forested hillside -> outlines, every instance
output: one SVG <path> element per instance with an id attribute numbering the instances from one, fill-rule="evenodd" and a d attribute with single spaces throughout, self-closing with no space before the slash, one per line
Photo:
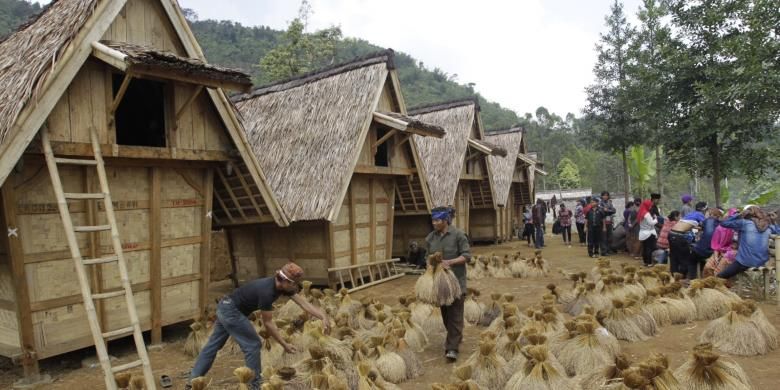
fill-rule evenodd
<path id="1" fill-rule="evenodd" d="M 25 21 L 31 16 L 40 12 L 41 7 L 36 3 L 30 3 L 25 1 L 15 0 L 0 0 L 0 37 L 4 37 L 8 33 Z"/>

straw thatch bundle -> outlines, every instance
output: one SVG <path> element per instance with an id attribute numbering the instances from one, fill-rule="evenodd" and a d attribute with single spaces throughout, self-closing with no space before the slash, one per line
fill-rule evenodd
<path id="1" fill-rule="evenodd" d="M 778 346 L 778 332 L 774 325 L 772 325 L 766 317 L 764 313 L 757 305 L 755 301 L 751 300 L 745 300 L 743 303 L 748 310 L 753 311 L 750 320 L 756 325 L 763 335 L 770 349 L 775 350 Z"/>
<path id="2" fill-rule="evenodd" d="M 263 328 L 258 333 L 262 340 L 261 353 L 264 367 L 279 368 L 283 366 L 282 361 L 282 356 L 285 352 L 282 346 L 272 339 L 267 329 Z"/>
<path id="3" fill-rule="evenodd" d="M 479 323 L 480 326 L 490 326 L 497 318 L 501 317 L 502 313 L 502 308 L 501 303 L 502 295 L 498 293 L 492 293 L 491 296 L 491 302 L 486 306 Z"/>
<path id="4" fill-rule="evenodd" d="M 249 382 L 253 379 L 255 375 L 253 370 L 247 367 L 243 366 L 235 369 L 233 373 L 238 379 L 240 383 L 239 386 L 239 390 L 249 390 Z"/>
<path id="5" fill-rule="evenodd" d="M 644 309 L 653 317 L 658 326 L 667 326 L 672 324 L 670 312 L 669 304 L 660 300 L 660 294 L 658 290 L 654 288 L 648 290 L 645 298 L 643 304 Z"/>
<path id="6" fill-rule="evenodd" d="M 504 386 L 507 378 L 504 369 L 506 362 L 504 358 L 496 354 L 496 344 L 494 340 L 487 340 L 483 339 L 479 345 L 478 351 L 475 351 L 467 360 L 465 364 L 472 366 L 472 377 L 475 382 L 486 389 L 498 389 Z"/>
<path id="7" fill-rule="evenodd" d="M 477 297 L 481 294 L 479 291 L 474 289 L 468 288 L 467 291 L 467 296 L 464 302 L 464 318 L 467 322 L 471 324 L 475 324 L 479 323 L 485 309 L 484 305 L 477 301 Z"/>
<path id="8" fill-rule="evenodd" d="M 613 309 L 606 311 L 599 311 L 599 319 L 606 329 L 619 340 L 634 341 L 643 341 L 649 339 L 649 336 L 643 332 L 642 328 L 638 324 L 638 314 L 635 308 L 627 307 L 623 301 L 619 300 L 613 300 Z"/>
<path id="9" fill-rule="evenodd" d="M 611 302 L 596 291 L 596 287 L 595 283 L 589 282 L 582 286 L 578 287 L 573 300 L 569 303 L 563 306 L 564 311 L 574 316 L 578 315 L 583 312 L 584 307 L 589 306 L 593 308 L 597 311 L 611 308 Z"/>
<path id="10" fill-rule="evenodd" d="M 675 281 L 659 289 L 662 295 L 662 297 L 658 300 L 668 306 L 669 316 L 672 324 L 681 324 L 693 321 L 696 317 L 697 310 L 695 305 L 688 295 L 683 293 L 682 284 Z"/>
<path id="11" fill-rule="evenodd" d="M 406 312 L 399 313 L 399 318 L 405 331 L 405 334 L 403 338 L 407 345 L 413 350 L 418 352 L 422 352 L 428 344 L 428 340 L 424 331 L 420 326 L 411 321 L 410 313 Z"/>
<path id="12" fill-rule="evenodd" d="M 772 340 L 768 340 L 765 332 L 751 319 L 757 307 L 751 302 L 746 302 L 733 303 L 730 311 L 722 317 L 711 321 L 700 337 L 700 343 L 710 343 L 719 350 L 731 354 L 744 356 L 761 355 L 768 353 L 776 347 L 776 337 L 773 345 Z"/>
<path id="13" fill-rule="evenodd" d="M 576 294 L 575 292 L 578 286 L 577 287 L 575 281 L 575 286 L 572 290 L 562 291 L 554 284 L 548 284 L 546 287 L 555 298 L 557 303 L 560 303 L 566 305 L 572 302 L 576 298 Z M 573 275 L 579 280 L 579 275 Z"/>
<path id="14" fill-rule="evenodd" d="M 306 323 L 304 330 L 304 337 L 309 351 L 313 347 L 319 347 L 324 351 L 325 355 L 331 359 L 338 370 L 346 370 L 352 366 L 351 361 L 352 353 L 349 342 L 339 340 L 324 334 L 322 330 L 322 324 L 318 321 L 312 321 Z"/>
<path id="15" fill-rule="evenodd" d="M 596 259 L 596 266 L 591 269 L 590 274 L 590 278 L 595 281 L 599 280 L 603 274 L 600 272 L 604 271 L 611 270 L 611 267 L 609 259 L 600 257 Z"/>
<path id="16" fill-rule="evenodd" d="M 632 313 L 634 322 L 638 325 L 642 332 L 648 336 L 654 336 L 658 331 L 658 326 L 652 315 L 639 304 L 638 298 L 637 298 L 630 293 L 625 301 L 625 305 L 627 312 Z"/>
<path id="17" fill-rule="evenodd" d="M 396 339 L 395 344 L 396 353 L 404 360 L 406 371 L 406 379 L 414 379 L 422 375 L 424 371 L 422 363 L 415 353 L 411 350 L 404 339 L 406 331 L 402 329 L 394 331 Z"/>
<path id="18" fill-rule="evenodd" d="M 596 325 L 591 322 L 578 322 L 576 326 L 577 335 L 572 338 L 563 344 L 556 356 L 558 360 L 564 367 L 568 376 L 575 376 L 589 373 L 610 364 L 614 358 L 613 351 L 613 347 L 602 344 L 602 342 L 596 334 Z"/>
<path id="19" fill-rule="evenodd" d="M 350 316 L 355 316 L 364 306 L 358 301 L 352 299 L 347 289 L 343 287 L 339 292 L 340 297 L 341 295 L 341 300 L 337 314 L 345 313 Z"/>
<path id="20" fill-rule="evenodd" d="M 453 303 L 461 294 L 460 284 L 452 271 L 441 266 L 442 258 L 442 254 L 437 252 L 428 257 L 428 268 L 424 274 L 419 277 L 415 285 L 415 292 L 418 299 L 423 302 L 436 306 L 447 306 Z"/>
<path id="21" fill-rule="evenodd" d="M 578 381 L 583 390 L 621 390 L 626 388 L 623 384 L 623 379 L 625 371 L 631 367 L 631 363 L 624 354 L 618 354 L 610 365 L 596 370 L 580 377 Z"/>
<path id="22" fill-rule="evenodd" d="M 375 345 L 376 355 L 375 366 L 384 379 L 396 384 L 402 382 L 407 379 L 405 360 L 395 352 L 386 350 L 383 345 Z"/>
<path id="23" fill-rule="evenodd" d="M 466 265 L 467 267 L 467 280 L 478 280 L 482 279 L 486 276 L 481 265 L 479 259 L 482 257 L 477 257 L 475 261 L 468 262 Z"/>
<path id="24" fill-rule="evenodd" d="M 211 382 L 209 378 L 201 376 L 202 377 L 197 377 L 191 380 L 191 382 L 192 390 L 205 390 L 210 386 Z"/>
<path id="25" fill-rule="evenodd" d="M 454 368 L 454 374 L 458 381 L 455 385 L 450 387 L 455 390 L 480 390 L 481 386 L 472 379 L 473 375 L 473 370 L 471 366 L 467 364 Z"/>
<path id="26" fill-rule="evenodd" d="M 713 282 L 713 278 L 699 279 L 692 281 L 688 290 L 687 294 L 691 299 L 696 307 L 697 320 L 713 320 L 726 314 L 730 309 L 731 303 L 740 302 L 741 299 L 725 292 L 721 289 L 716 288 L 719 283 Z"/>
<path id="27" fill-rule="evenodd" d="M 661 281 L 659 277 L 659 272 L 652 269 L 644 269 L 637 272 L 638 281 L 647 290 L 656 288 L 661 286 Z M 659 267 L 658 270 L 663 269 Z"/>
<path id="28" fill-rule="evenodd" d="M 190 326 L 191 330 L 186 339 L 184 345 L 184 351 L 187 356 L 193 357 L 197 357 L 201 350 L 208 340 L 209 336 L 209 330 L 207 329 L 205 321 L 201 319 L 196 319 Z"/>
<path id="29" fill-rule="evenodd" d="M 464 100 L 414 108 L 408 111 L 409 116 L 424 122 L 440 126 L 446 129 L 446 134 L 443 139 L 435 139 L 428 137 L 413 136 L 412 140 L 417 148 L 423 170 L 426 174 L 430 190 L 431 203 L 437 205 L 444 205 L 451 204 L 455 196 L 468 143 L 469 135 L 475 123 L 478 107 L 476 100 L 472 98 Z M 443 160 L 438 156 L 452 156 Z"/>
<path id="30" fill-rule="evenodd" d="M 263 373 L 264 379 L 267 378 L 267 381 L 272 389 L 293 390 L 306 390 L 314 388 L 315 383 L 320 384 L 326 379 L 325 375 L 317 372 L 307 372 L 304 376 L 295 369 L 291 367 L 282 367 L 274 373 L 270 375 L 265 371 Z M 322 370 L 325 370 L 324 365 Z"/>
<path id="31" fill-rule="evenodd" d="M 726 360 L 722 357 L 712 352 L 712 345 L 708 344 L 700 344 L 694 348 L 690 358 L 681 366 L 676 370 L 674 374 L 684 389 L 691 390 L 753 390 L 746 372 L 735 362 Z"/>
<path id="32" fill-rule="evenodd" d="M 655 353 L 638 365 L 639 372 L 646 378 L 648 379 L 653 389 L 668 390 L 686 390 L 679 383 L 678 381 L 669 369 L 669 364 L 667 356 Z"/>
<path id="33" fill-rule="evenodd" d="M 359 377 L 357 387 L 358 390 L 376 390 L 377 388 L 374 384 L 372 378 L 376 378 L 377 374 L 376 372 L 372 372 L 372 368 L 367 362 L 362 362 L 357 365 L 357 370 Z"/>
<path id="34" fill-rule="evenodd" d="M 114 374 L 114 379 L 116 384 L 118 388 L 123 389 L 125 389 L 129 387 L 130 382 L 132 375 L 130 372 L 122 372 Z"/>
<path id="35" fill-rule="evenodd" d="M 292 375 L 287 375 L 287 380 L 297 376 L 296 382 L 309 385 L 310 386 L 312 382 L 312 376 L 324 372 L 333 367 L 333 362 L 328 356 L 327 352 L 320 346 L 311 346 L 308 350 L 310 357 L 299 362 L 291 370 L 290 367 L 280 368 L 276 373 L 288 373 L 292 371 Z"/>
<path id="36" fill-rule="evenodd" d="M 550 268 L 548 261 L 542 257 L 542 251 L 537 249 L 534 257 L 526 261 L 526 268 L 523 277 L 541 277 L 545 276 L 549 274 Z"/>
<path id="37" fill-rule="evenodd" d="M 509 380 L 504 388 L 506 390 L 557 390 L 572 389 L 576 388 L 576 384 L 565 375 L 565 369 L 552 359 L 552 355 L 548 351 L 546 346 L 540 345 L 528 346 L 523 348 L 522 353 L 526 358 L 526 362 L 521 370 L 514 374 Z"/>

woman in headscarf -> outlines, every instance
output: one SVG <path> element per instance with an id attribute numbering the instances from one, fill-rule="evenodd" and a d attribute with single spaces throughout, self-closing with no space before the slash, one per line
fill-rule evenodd
<path id="1" fill-rule="evenodd" d="M 658 236 L 655 227 L 658 223 L 657 219 L 650 211 L 653 206 L 652 200 L 644 200 L 641 205 L 637 215 L 637 223 L 639 226 L 639 240 L 642 244 L 642 258 L 645 266 L 652 266 L 653 261 L 652 254 L 656 247 L 657 237 Z"/>
<path id="2" fill-rule="evenodd" d="M 765 264 L 769 258 L 768 246 L 770 234 L 780 234 L 780 226 L 775 225 L 777 216 L 773 213 L 768 214 L 758 207 L 750 205 L 745 208 L 741 214 L 735 215 L 723 221 L 720 226 L 732 229 L 739 234 L 737 254 L 734 262 L 716 276 L 721 278 L 728 279 L 752 267 L 759 267 Z"/>
<path id="3" fill-rule="evenodd" d="M 734 261 L 736 251 L 732 248 L 734 243 L 734 230 L 720 225 L 714 231 L 710 244 L 713 254 L 707 262 L 703 271 L 703 277 L 707 277 L 715 275 L 721 272 Z M 734 216 L 739 211 L 735 208 L 728 210 L 727 217 Z"/>

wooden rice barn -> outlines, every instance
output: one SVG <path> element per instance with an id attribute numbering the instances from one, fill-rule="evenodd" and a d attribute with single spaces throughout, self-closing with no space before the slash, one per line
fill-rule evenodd
<path id="1" fill-rule="evenodd" d="M 512 176 L 512 183 L 510 189 L 510 195 L 513 199 L 513 214 L 512 218 L 522 221 L 523 206 L 530 207 L 536 202 L 535 181 L 535 175 L 538 174 L 546 176 L 548 174 L 542 168 L 542 163 L 536 160 L 535 155 L 528 152 L 525 137 L 522 137 L 517 155 L 517 157 Z M 497 135 L 519 131 L 525 131 L 521 128 L 511 128 L 513 129 L 495 131 L 490 134 Z"/>
<path id="2" fill-rule="evenodd" d="M 175 0 L 60 0 L 50 3 L 41 14 L 0 43 L 0 101 L 0 172 L 2 221 L 8 232 L 0 242 L 0 355 L 21 360 L 28 376 L 37 374 L 37 360 L 94 345 L 92 337 L 74 261 L 55 197 L 55 191 L 70 192 L 67 205 L 74 225 L 101 225 L 109 213 L 102 199 L 111 199 L 124 257 L 141 330 L 151 330 L 151 342 L 160 343 L 162 326 L 188 320 L 202 311 L 207 303 L 213 178 L 226 167 L 241 165 L 255 192 L 267 194 L 261 174 L 254 164 L 243 164 L 244 158 L 254 161 L 224 89 L 247 91 L 252 88 L 248 74 L 208 65 Z M 129 315 L 115 262 L 85 265 L 89 283 L 87 290 L 117 297 L 94 299 L 97 320 L 106 340 L 126 336 Z M 83 258 L 115 258 L 110 232 L 87 229 L 76 237 Z M 62 187 L 54 186 L 41 152 L 43 133 L 47 133 L 59 166 Z M 91 138 L 93 134 L 104 163 L 110 193 L 102 192 L 100 199 L 86 196 L 99 191 L 95 160 Z M 272 216 L 277 210 L 267 207 L 262 212 Z M 92 166 L 64 164 L 92 161 Z"/>
<path id="3" fill-rule="evenodd" d="M 227 228 L 241 279 L 268 274 L 290 259 L 305 268 L 306 279 L 320 285 L 335 284 L 335 275 L 329 275 L 328 268 L 352 266 L 390 259 L 392 253 L 394 205 L 401 201 L 405 207 L 428 209 L 426 190 L 417 169 L 419 165 L 410 137 L 444 137 L 444 129 L 404 116 L 405 108 L 393 60 L 393 52 L 388 50 L 293 79 L 260 88 L 234 99 L 258 166 L 267 174 L 267 181 L 273 197 L 279 204 L 281 219 L 276 222 L 243 216 L 240 210 L 216 208 L 218 224 Z M 397 200 L 397 190 L 409 186 L 418 192 Z M 224 196 L 231 197 L 231 183 L 226 183 Z"/>
<path id="4" fill-rule="evenodd" d="M 522 169 L 523 163 L 517 159 L 523 145 L 523 128 L 514 128 L 508 130 L 489 132 L 484 138 L 489 142 L 505 149 L 507 153 L 506 157 L 494 156 L 489 156 L 488 159 L 491 163 L 489 167 L 495 188 L 496 204 L 495 222 L 498 227 L 498 236 L 500 241 L 512 240 L 513 236 L 513 226 L 522 226 L 522 220 L 517 213 L 517 205 L 521 211 L 523 202 L 533 197 L 521 185 L 529 183 L 520 180 L 528 180 Z M 516 169 L 517 165 L 521 165 L 520 169 Z M 514 183 L 517 176 L 518 183 Z"/>
<path id="5" fill-rule="evenodd" d="M 479 111 L 479 106 L 475 98 L 415 108 L 409 112 L 410 116 L 425 122 L 441 126 L 447 133 L 443 140 L 413 136 L 414 143 L 417 147 L 431 198 L 431 206 L 435 207 L 452 205 L 457 211 L 452 224 L 464 230 L 473 241 L 495 241 L 499 238 L 496 224 L 492 222 L 495 206 L 492 178 L 488 173 L 489 162 L 486 156 L 506 154 L 503 149 L 485 142 Z M 423 241 L 430 229 L 430 215 L 400 215 L 396 219 L 397 228 L 396 235 L 397 242 L 414 240 Z M 400 236 L 406 231 L 407 237 Z"/>

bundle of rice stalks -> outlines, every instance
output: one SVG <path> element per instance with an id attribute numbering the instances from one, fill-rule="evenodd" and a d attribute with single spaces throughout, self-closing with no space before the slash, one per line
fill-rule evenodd
<path id="1" fill-rule="evenodd" d="M 614 359 L 612 363 L 605 367 L 598 369 L 579 378 L 579 383 L 583 390 L 602 390 L 606 389 L 613 390 L 626 389 L 623 385 L 623 379 L 625 371 L 629 369 L 631 365 L 626 356 L 622 354 L 618 354 Z"/>
<path id="2" fill-rule="evenodd" d="M 659 278 L 659 272 L 655 271 L 651 269 L 638 270 L 637 275 L 638 281 L 647 290 L 656 288 L 661 286 L 661 282 Z"/>
<path id="3" fill-rule="evenodd" d="M 190 326 L 191 330 L 186 339 L 184 345 L 184 351 L 187 356 L 193 357 L 197 357 L 201 350 L 208 340 L 209 334 L 205 320 L 201 319 L 196 319 Z"/>
<path id="4" fill-rule="evenodd" d="M 358 364 L 357 370 L 359 378 L 357 388 L 359 390 L 373 390 L 377 389 L 373 382 L 370 378 L 371 372 L 371 366 L 366 362 L 362 362 Z"/>
<path id="5" fill-rule="evenodd" d="M 555 298 L 556 298 L 556 302 L 566 305 L 570 303 L 575 299 L 576 295 L 574 291 L 575 291 L 576 287 L 575 286 L 572 290 L 562 291 L 556 285 L 551 283 L 546 286 L 546 287 Z M 580 278 L 576 274 L 575 277 Z"/>
<path id="6" fill-rule="evenodd" d="M 192 379 L 191 384 L 192 390 L 205 390 L 210 386 L 211 382 L 211 380 L 206 377 L 201 376 L 196 378 Z"/>
<path id="7" fill-rule="evenodd" d="M 526 262 L 526 268 L 525 277 L 541 277 L 545 276 L 549 273 L 550 269 L 548 262 L 542 256 L 541 250 L 535 250 L 535 256 Z"/>
<path id="8" fill-rule="evenodd" d="M 502 309 L 500 301 L 502 297 L 500 293 L 492 293 L 491 296 L 491 302 L 486 306 L 479 323 L 480 326 L 489 326 L 494 320 L 502 315 Z"/>
<path id="9" fill-rule="evenodd" d="M 239 386 L 239 390 L 249 390 L 249 382 L 253 379 L 255 375 L 253 370 L 247 367 L 243 366 L 235 369 L 233 373 L 238 379 L 240 383 Z"/>
<path id="10" fill-rule="evenodd" d="M 504 358 L 496 354 L 496 345 L 494 340 L 481 340 L 478 351 L 476 351 L 467 359 L 466 364 L 472 366 L 472 379 L 481 387 L 488 389 L 499 389 L 503 387 L 507 378 L 504 369 L 506 362 Z"/>
<path id="11" fill-rule="evenodd" d="M 500 264 L 497 268 L 495 278 L 513 278 L 513 273 L 510 267 L 511 261 L 508 255 L 505 255 Z"/>
<path id="12" fill-rule="evenodd" d="M 577 335 L 564 343 L 557 355 L 558 360 L 564 367 L 568 376 L 575 376 L 589 373 L 610 364 L 614 358 L 612 347 L 604 345 L 596 334 L 596 326 L 590 322 L 582 322 L 576 324 L 576 329 Z"/>
<path id="13" fill-rule="evenodd" d="M 768 340 L 765 334 L 752 319 L 756 307 L 750 304 L 740 303 L 732 303 L 732 308 L 726 315 L 710 322 L 700 337 L 700 343 L 710 343 L 719 350 L 731 354 L 745 356 L 762 355 L 767 353 L 776 347 L 776 338 L 772 346 L 772 340 Z"/>
<path id="14" fill-rule="evenodd" d="M 751 300 L 745 300 L 743 303 L 746 307 L 749 310 L 753 313 L 750 319 L 758 328 L 765 338 L 770 349 L 773 350 L 778 347 L 778 332 L 774 325 L 771 324 L 761 309 L 757 306 L 755 301 Z"/>
<path id="15" fill-rule="evenodd" d="M 619 340 L 633 341 L 643 341 L 649 339 L 649 335 L 645 334 L 637 323 L 637 318 L 636 311 L 630 308 L 625 307 L 625 302 L 617 299 L 613 301 L 613 308 L 607 311 L 599 311 L 598 315 L 600 323 L 612 334 Z"/>
<path id="16" fill-rule="evenodd" d="M 143 376 L 141 375 L 137 376 L 133 375 L 130 380 L 129 389 L 132 390 L 146 390 L 145 380 Z"/>
<path id="17" fill-rule="evenodd" d="M 399 315 L 399 317 L 405 330 L 405 334 L 403 338 L 406 343 L 413 351 L 422 352 L 428 344 L 428 340 L 425 333 L 421 327 L 411 321 L 410 313 L 404 312 Z"/>
<path id="18" fill-rule="evenodd" d="M 650 357 L 638 365 L 639 371 L 644 377 L 648 379 L 653 389 L 685 390 L 668 368 L 669 366 L 668 358 L 665 356 L 654 352 Z"/>
<path id="19" fill-rule="evenodd" d="M 506 331 L 504 335 L 500 338 L 496 349 L 498 355 L 502 357 L 508 362 L 512 360 L 516 356 L 522 354 L 520 353 L 522 346 L 520 340 L 521 330 L 517 329 L 511 329 Z"/>
<path id="20" fill-rule="evenodd" d="M 601 277 L 601 270 L 610 270 L 611 268 L 609 259 L 599 257 L 596 261 L 596 266 L 590 270 L 590 276 L 592 280 L 599 280 Z"/>
<path id="21" fill-rule="evenodd" d="M 129 372 L 122 372 L 114 374 L 114 379 L 116 384 L 118 388 L 122 389 L 126 389 L 129 387 L 130 381 L 132 374 Z"/>
<path id="22" fill-rule="evenodd" d="M 695 347 L 689 359 L 673 373 L 684 389 L 697 390 L 753 390 L 748 377 L 742 368 L 735 362 L 726 360 L 720 356 L 712 352 L 712 346 L 708 344 L 701 344 Z"/>
<path id="23" fill-rule="evenodd" d="M 552 356 L 548 351 L 546 346 L 540 345 L 536 346 L 527 346 L 523 348 L 522 353 L 526 357 L 526 361 L 522 369 L 513 375 L 509 380 L 504 388 L 506 390 L 521 390 L 534 389 L 557 390 L 572 389 L 576 388 L 576 384 L 565 375 L 565 370 L 557 363 L 551 360 Z"/>
<path id="24" fill-rule="evenodd" d="M 261 338 L 262 343 L 261 350 L 261 354 L 263 362 L 263 366 L 267 367 L 278 368 L 282 366 L 281 362 L 283 353 L 285 353 L 283 348 L 276 341 L 271 339 L 270 333 L 264 328 L 257 333 Z"/>
<path id="25" fill-rule="evenodd" d="M 640 299 L 644 298 L 646 295 L 646 288 L 640 283 L 636 279 L 633 275 L 628 275 L 624 277 L 623 289 L 626 293 L 626 295 L 633 295 Z"/>
<path id="26" fill-rule="evenodd" d="M 337 313 L 339 314 L 344 313 L 352 317 L 356 316 L 359 311 L 363 308 L 363 305 L 358 301 L 352 299 L 347 289 L 343 287 L 339 292 L 341 299 Z"/>
<path id="27" fill-rule="evenodd" d="M 473 324 L 478 324 L 482 316 L 483 312 L 485 308 L 483 304 L 482 304 L 477 301 L 477 297 L 480 295 L 479 291 L 469 288 L 468 288 L 467 296 L 464 302 L 464 318 L 468 323 Z"/>
<path id="28" fill-rule="evenodd" d="M 658 326 L 667 326 L 672 324 L 669 308 L 669 304 L 660 300 L 660 294 L 658 290 L 654 288 L 648 290 L 645 298 L 643 304 L 644 309 L 653 317 Z"/>
<path id="29" fill-rule="evenodd" d="M 491 254 L 489 263 L 487 268 L 489 273 L 489 276 L 494 277 L 498 277 L 500 265 L 500 258 L 493 253 L 494 254 Z"/>
<path id="30" fill-rule="evenodd" d="M 659 291 L 662 295 L 658 302 L 668 305 L 669 316 L 672 324 L 681 324 L 688 323 L 694 320 L 697 312 L 696 307 L 690 297 L 682 292 L 682 284 L 679 282 L 671 282 L 671 283 L 660 288 Z"/>
<path id="31" fill-rule="evenodd" d="M 423 302 L 436 306 L 448 306 L 457 298 L 461 296 L 460 284 L 452 271 L 441 266 L 442 258 L 442 254 L 437 252 L 428 257 L 428 267 L 425 273 L 419 277 L 415 285 L 415 292 L 418 299 Z"/>
<path id="32" fill-rule="evenodd" d="M 688 290 L 687 294 L 693 302 L 696 308 L 696 318 L 699 320 L 713 320 L 726 314 L 730 309 L 731 303 L 742 301 L 722 291 L 711 287 L 712 283 L 709 279 L 697 279 L 692 281 Z"/>
<path id="33" fill-rule="evenodd" d="M 295 369 L 290 367 L 282 367 L 276 371 L 273 375 L 269 376 L 266 374 L 263 375 L 268 378 L 268 382 L 274 387 L 285 390 L 306 390 L 315 388 L 314 383 L 321 384 L 325 378 L 319 372 L 309 372 L 304 376 Z"/>
<path id="34" fill-rule="evenodd" d="M 477 280 L 481 279 L 485 277 L 485 275 L 483 271 L 483 267 L 479 263 L 478 258 L 477 261 L 467 262 L 467 280 Z"/>
<path id="35" fill-rule="evenodd" d="M 656 335 L 658 331 L 658 326 L 651 314 L 642 307 L 639 303 L 638 299 L 630 293 L 625 301 L 625 305 L 627 313 L 631 313 L 633 316 L 633 321 L 637 324 L 644 334 L 651 337 Z"/>
<path id="36" fill-rule="evenodd" d="M 406 371 L 406 379 L 415 379 L 423 374 L 423 367 L 422 363 L 414 352 L 409 347 L 404 339 L 406 331 L 402 329 L 394 331 L 394 334 L 397 340 L 395 348 L 398 355 L 404 360 Z"/>
<path id="37" fill-rule="evenodd" d="M 284 373 L 288 373 L 292 370 L 292 375 L 286 375 L 289 377 L 297 376 L 302 383 L 310 384 L 313 375 L 318 374 L 326 370 L 330 367 L 333 367 L 333 363 L 324 349 L 318 346 L 313 346 L 308 349 L 310 357 L 301 361 L 292 368 L 291 367 L 281 368 L 277 371 L 277 374 Z"/>
<path id="38" fill-rule="evenodd" d="M 324 334 L 322 330 L 322 324 L 318 321 L 307 322 L 304 332 L 306 342 L 309 350 L 313 347 L 320 347 L 324 352 L 333 362 L 337 369 L 342 370 L 346 370 L 352 366 L 351 361 L 352 353 L 349 342 L 339 340 Z"/>
<path id="39" fill-rule="evenodd" d="M 585 306 L 593 307 L 597 311 L 607 309 L 611 307 L 611 302 L 599 293 L 595 291 L 595 283 L 589 282 L 577 288 L 574 299 L 563 307 L 564 311 L 569 314 L 575 316 L 580 314 Z"/>
<path id="40" fill-rule="evenodd" d="M 384 379 L 396 384 L 400 383 L 407 379 L 406 372 L 406 365 L 404 360 L 401 356 L 394 352 L 386 350 L 383 345 L 377 345 L 375 348 L 377 357 L 375 363 L 377 369 Z"/>
<path id="41" fill-rule="evenodd" d="M 459 390 L 480 390 L 481 388 L 477 382 L 472 379 L 473 374 L 472 371 L 473 371 L 471 365 L 466 364 L 456 368 L 455 367 L 454 374 L 458 381 L 454 386 L 451 386 L 451 388 Z"/>

